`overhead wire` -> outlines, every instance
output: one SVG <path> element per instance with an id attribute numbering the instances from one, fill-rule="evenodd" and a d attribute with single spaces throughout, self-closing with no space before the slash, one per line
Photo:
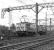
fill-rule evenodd
<path id="1" fill-rule="evenodd" d="M 15 0 L 23 4 L 27 4 L 25 3 L 21 0 Z M 24 15 L 20 12 L 22 11 L 19 11 L 21 15 Z M 22 22 L 21 19 L 20 17 L 20 22 Z"/>
<path id="2" fill-rule="evenodd" d="M 26 4 L 25 1 L 21 0 L 16 0 L 24 4 Z M 30 0 L 33 4 L 35 2 L 31 0 Z M 29 10 L 28 10 L 29 12 L 31 11 Z"/>
<path id="3" fill-rule="evenodd" d="M 52 6 L 51 9 L 51 10 L 53 14 L 51 15 L 54 15 L 54 10 Z M 53 3 L 53 0 L 52 1 Z"/>
<path id="4" fill-rule="evenodd" d="M 46 0 L 43 0 L 44 3 L 46 3 Z"/>
<path id="5" fill-rule="evenodd" d="M 20 0 L 15 0 L 21 3 L 26 5 L 26 3 L 24 1 Z"/>

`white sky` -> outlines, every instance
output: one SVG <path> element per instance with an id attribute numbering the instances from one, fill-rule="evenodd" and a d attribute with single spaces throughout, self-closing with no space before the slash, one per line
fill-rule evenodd
<path id="1" fill-rule="evenodd" d="M 0 25 L 4 25 L 8 26 L 9 24 L 8 25 L 9 21 L 9 17 L 8 13 L 5 14 L 5 18 L 3 19 L 1 19 L 1 9 L 4 8 L 10 7 L 14 7 L 27 4 L 27 5 L 30 4 L 35 4 L 36 2 L 41 3 L 48 2 L 52 2 L 54 0 L 0 0 Z M 22 15 L 27 15 L 27 17 L 31 23 L 32 21 L 33 23 L 32 19 L 35 19 L 35 13 L 31 10 L 19 10 L 21 11 L 17 10 L 18 11 L 15 10 L 13 11 L 12 12 L 12 22 L 15 23 L 20 22 L 20 19 Z M 39 14 L 39 20 L 41 18 L 42 19 L 46 17 L 46 16 L 45 12 L 46 14 L 46 9 L 43 9 Z M 49 14 L 49 13 L 52 14 L 52 11 L 50 10 L 47 11 L 48 13 Z M 51 15 L 51 17 L 53 17 L 53 15 Z M 48 16 L 49 18 L 50 15 Z M 23 2 L 22 3 L 22 1 L 23 1 Z"/>

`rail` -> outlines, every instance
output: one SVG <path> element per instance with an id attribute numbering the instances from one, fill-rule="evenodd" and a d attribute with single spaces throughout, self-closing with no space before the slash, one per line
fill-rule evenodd
<path id="1" fill-rule="evenodd" d="M 20 43 L 13 44 L 0 47 L 0 49 L 11 49 L 9 48 L 14 49 L 21 49 L 34 46 L 36 45 L 37 46 L 43 44 L 50 43 L 48 42 L 54 40 L 54 37 L 49 37 L 51 38 L 47 37 L 49 38 L 38 39 L 31 42 L 31 41 L 24 42 Z"/>

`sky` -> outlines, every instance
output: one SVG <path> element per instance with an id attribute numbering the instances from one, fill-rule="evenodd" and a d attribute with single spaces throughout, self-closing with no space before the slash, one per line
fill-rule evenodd
<path id="1" fill-rule="evenodd" d="M 15 7 L 23 5 L 35 4 L 36 2 L 39 3 L 43 3 L 52 2 L 53 1 L 54 2 L 53 0 L 0 0 L 0 25 L 10 26 L 9 25 L 9 13 L 7 11 L 3 19 L 1 17 L 1 12 L 2 8 Z M 36 18 L 35 15 L 34 11 L 30 10 L 16 10 L 12 11 L 12 23 L 16 23 L 15 24 L 20 22 L 23 21 L 22 16 L 24 15 L 28 16 L 26 18 L 26 21 L 33 22 L 34 22 L 36 21 L 32 20 Z M 38 15 L 39 20 L 40 19 L 44 19 L 46 16 L 46 11 L 48 14 L 52 14 L 52 12 L 49 8 L 48 11 L 45 9 L 43 9 Z M 48 19 L 50 17 L 53 17 L 53 15 L 48 15 Z M 21 20 L 20 21 L 20 19 L 21 19 Z"/>

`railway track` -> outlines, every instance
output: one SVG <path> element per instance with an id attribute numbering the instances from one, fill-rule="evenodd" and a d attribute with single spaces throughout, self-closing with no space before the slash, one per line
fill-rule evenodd
<path id="1" fill-rule="evenodd" d="M 49 38 L 44 38 L 31 41 L 24 42 L 12 44 L 0 47 L 1 50 L 9 50 L 16 49 L 17 50 L 26 48 L 30 47 L 37 46 L 41 45 L 46 44 L 54 40 L 54 37 L 47 37 Z"/>
<path id="2" fill-rule="evenodd" d="M 19 43 L 26 41 L 24 42 L 28 41 L 32 41 L 37 39 L 46 38 L 44 36 L 41 36 L 37 37 L 30 37 L 18 38 L 10 40 L 4 40 L 0 41 L 0 44 L 5 44 L 5 45 L 10 44 L 18 43 L 21 42 Z M 14 41 L 14 42 L 13 43 L 13 41 Z M 0 45 L 0 46 L 1 46 L 2 45 Z"/>

